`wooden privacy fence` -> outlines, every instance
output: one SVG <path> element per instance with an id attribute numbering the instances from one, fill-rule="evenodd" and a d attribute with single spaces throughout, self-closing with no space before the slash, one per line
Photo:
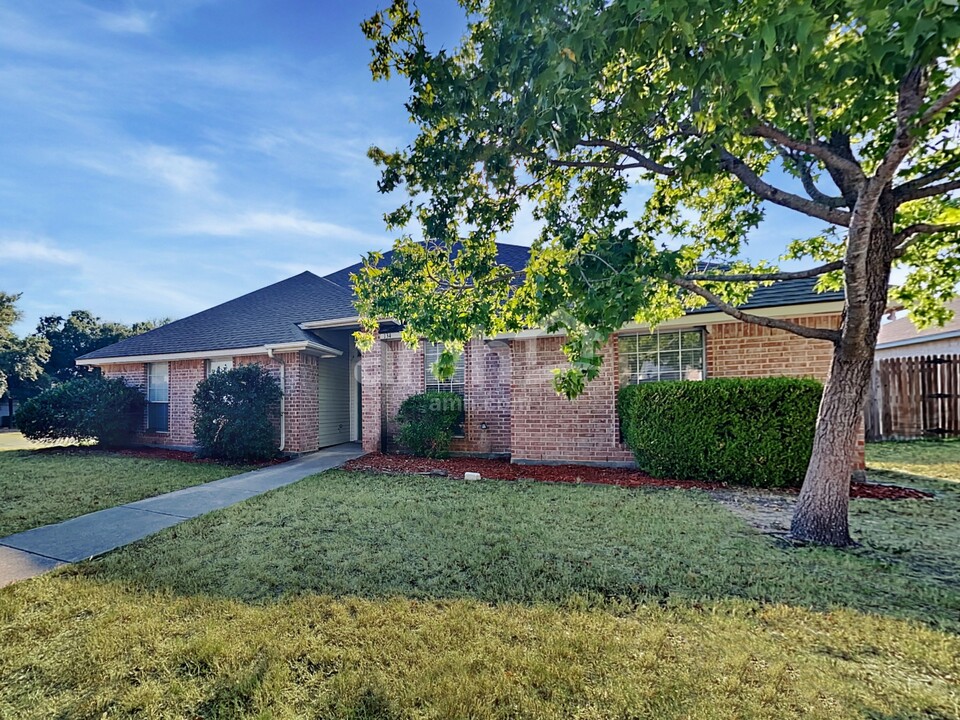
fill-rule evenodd
<path id="1" fill-rule="evenodd" d="M 907 439 L 912 438 L 960 436 L 960 354 L 932 356 L 882 359 L 875 362 L 865 413 L 865 430 L 867 440 Z"/>

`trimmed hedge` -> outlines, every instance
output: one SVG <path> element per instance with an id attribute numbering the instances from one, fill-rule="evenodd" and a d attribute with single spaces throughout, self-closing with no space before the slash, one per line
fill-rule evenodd
<path id="1" fill-rule="evenodd" d="M 279 451 L 279 414 L 282 391 L 276 378 L 260 365 L 252 364 L 213 373 L 197 385 L 193 398 L 194 414 L 194 433 L 198 448 L 198 455 L 236 462 L 259 461 L 269 460 L 277 456 Z"/>
<path id="2" fill-rule="evenodd" d="M 463 398 L 456 393 L 446 392 L 427 392 L 407 397 L 401 405 L 397 417 L 399 425 L 398 441 L 411 454 L 423 457 L 439 458 L 446 457 L 455 432 L 462 421 L 464 409 Z"/>
<path id="3" fill-rule="evenodd" d="M 63 439 L 96 440 L 102 445 L 115 447 L 129 444 L 144 422 L 145 399 L 141 391 L 134 387 L 127 386 L 122 380 L 93 376 L 60 383 L 23 402 L 16 415 L 16 425 L 25 436 L 33 440 L 52 441 Z"/>
<path id="4" fill-rule="evenodd" d="M 617 406 L 625 442 L 635 455 L 639 468 L 654 477 L 708 481 L 771 488 L 800 486 L 810 458 L 822 386 L 816 380 L 789 378 L 734 379 L 658 382 L 625 387 L 619 393 Z"/>

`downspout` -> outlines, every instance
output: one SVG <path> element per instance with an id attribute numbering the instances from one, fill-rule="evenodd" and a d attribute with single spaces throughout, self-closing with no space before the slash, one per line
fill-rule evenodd
<path id="1" fill-rule="evenodd" d="M 275 357 L 273 348 L 267 347 L 267 353 L 268 357 L 277 362 L 279 366 L 279 373 L 281 389 L 280 410 L 280 438 L 279 451 L 285 451 L 285 362 L 278 356 Z"/>

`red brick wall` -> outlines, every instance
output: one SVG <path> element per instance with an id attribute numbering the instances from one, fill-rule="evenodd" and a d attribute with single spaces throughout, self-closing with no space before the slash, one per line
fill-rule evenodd
<path id="1" fill-rule="evenodd" d="M 492 346 L 477 339 L 466 346 L 464 354 L 465 394 L 465 410 L 466 416 L 464 437 L 455 439 L 451 447 L 453 452 L 505 453 L 510 451 L 511 397 L 510 376 L 511 372 L 510 349 L 506 344 Z M 403 401 L 409 396 L 424 392 L 426 373 L 423 342 L 414 350 L 398 340 L 376 342 L 374 350 L 362 357 L 363 379 L 363 446 L 368 451 L 397 449 L 395 438 L 398 431 L 396 416 Z"/>
<path id="2" fill-rule="evenodd" d="M 146 444 L 167 446 L 190 447 L 194 446 L 192 397 L 197 383 L 205 377 L 205 360 L 183 360 L 169 362 L 169 431 L 163 434 L 146 430 L 146 416 L 142 431 L 138 434 L 139 439 Z M 103 366 L 102 370 L 105 377 L 122 378 L 130 385 L 136 386 L 145 394 L 147 385 L 145 364 L 120 364 Z"/>
<path id="3" fill-rule="evenodd" d="M 508 453 L 511 448 L 512 409 L 511 405 L 512 389 L 511 384 L 512 368 L 511 351 L 508 343 L 488 343 L 476 339 L 465 346 L 464 359 L 465 383 L 465 410 L 466 416 L 464 438 L 455 440 L 451 450 L 458 452 L 491 453 Z"/>
<path id="4" fill-rule="evenodd" d="M 706 344 L 707 358 L 707 377 L 749 377 L 782 376 L 813 377 L 822 381 L 826 379 L 832 356 L 832 344 L 827 341 L 803 338 L 786 331 L 736 321 L 709 326 Z M 840 314 L 821 315 L 791 318 L 795 322 L 813 327 L 834 329 L 840 326 Z"/>
<path id="5" fill-rule="evenodd" d="M 318 420 L 317 359 L 302 353 L 278 353 L 271 359 L 267 354 L 234 357 L 235 365 L 260 364 L 280 380 L 280 360 L 285 364 L 285 384 L 286 452 L 307 452 L 318 449 Z M 169 433 L 147 432 L 145 426 L 138 437 L 141 442 L 152 445 L 194 447 L 192 397 L 197 384 L 205 377 L 206 365 L 204 360 L 170 361 Z M 102 370 L 105 377 L 120 377 L 146 394 L 146 364 L 130 364 L 104 365 Z"/>
<path id="6" fill-rule="evenodd" d="M 606 346 L 600 377 L 588 384 L 585 393 L 573 402 L 560 398 L 552 388 L 552 369 L 566 365 L 561 337 L 511 340 L 509 350 L 478 341 L 469 344 L 465 352 L 467 422 L 465 438 L 454 441 L 453 450 L 471 452 L 511 452 L 513 460 L 539 462 L 585 462 L 621 463 L 633 460 L 629 451 L 620 443 L 615 401 L 619 383 L 616 338 Z M 707 377 L 807 376 L 825 380 L 833 350 L 828 342 L 804 339 L 786 332 L 735 322 L 710 325 L 706 340 Z M 396 431 L 395 416 L 403 399 L 424 389 L 423 347 L 411 351 L 399 341 L 377 342 L 373 351 L 363 357 L 363 430 L 365 450 L 392 449 L 391 437 Z M 838 327 L 840 314 L 799 317 L 797 321 L 814 327 Z M 862 464 L 862 442 L 858 462 Z"/>
<path id="7" fill-rule="evenodd" d="M 570 401 L 557 395 L 552 385 L 552 369 L 564 366 L 568 362 L 562 351 L 563 338 L 555 337 L 512 341 L 512 389 L 511 448 L 513 461 L 580 462 L 624 463 L 632 461 L 632 454 L 619 443 L 619 426 L 615 408 L 617 385 L 616 343 L 609 343 L 603 351 L 604 362 L 599 377 L 587 384 L 585 392 L 575 400 Z"/>

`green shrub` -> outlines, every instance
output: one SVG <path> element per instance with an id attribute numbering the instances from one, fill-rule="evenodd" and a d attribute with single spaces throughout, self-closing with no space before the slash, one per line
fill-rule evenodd
<path id="1" fill-rule="evenodd" d="M 788 378 L 762 378 L 758 379 L 716 379 L 699 382 L 660 382 L 624 387 L 618 395 L 618 411 L 625 441 L 633 452 L 641 470 L 655 477 L 709 481 L 772 488 L 801 485 L 809 461 L 822 386 L 815 380 Z"/>
<path id="2" fill-rule="evenodd" d="M 33 440 L 50 441 L 63 439 L 94 440 L 105 446 L 121 446 L 130 443 L 137 432 L 142 428 L 144 420 L 145 398 L 140 390 L 126 385 L 122 380 L 93 376 L 60 383 L 23 402 L 16 415 L 16 424 L 25 436 Z"/>
<path id="3" fill-rule="evenodd" d="M 456 431 L 462 425 L 464 409 L 463 399 L 459 394 L 448 392 L 429 392 L 405 398 L 396 417 L 400 427 L 398 437 L 399 443 L 413 455 L 436 458 L 446 457 L 451 441 Z"/>
<path id="4" fill-rule="evenodd" d="M 194 432 L 199 455 L 237 462 L 269 460 L 277 456 L 279 447 L 279 412 L 282 393 L 278 382 L 263 366 L 252 364 L 225 371 L 215 372 L 197 385 L 193 398 L 194 414 Z"/>

